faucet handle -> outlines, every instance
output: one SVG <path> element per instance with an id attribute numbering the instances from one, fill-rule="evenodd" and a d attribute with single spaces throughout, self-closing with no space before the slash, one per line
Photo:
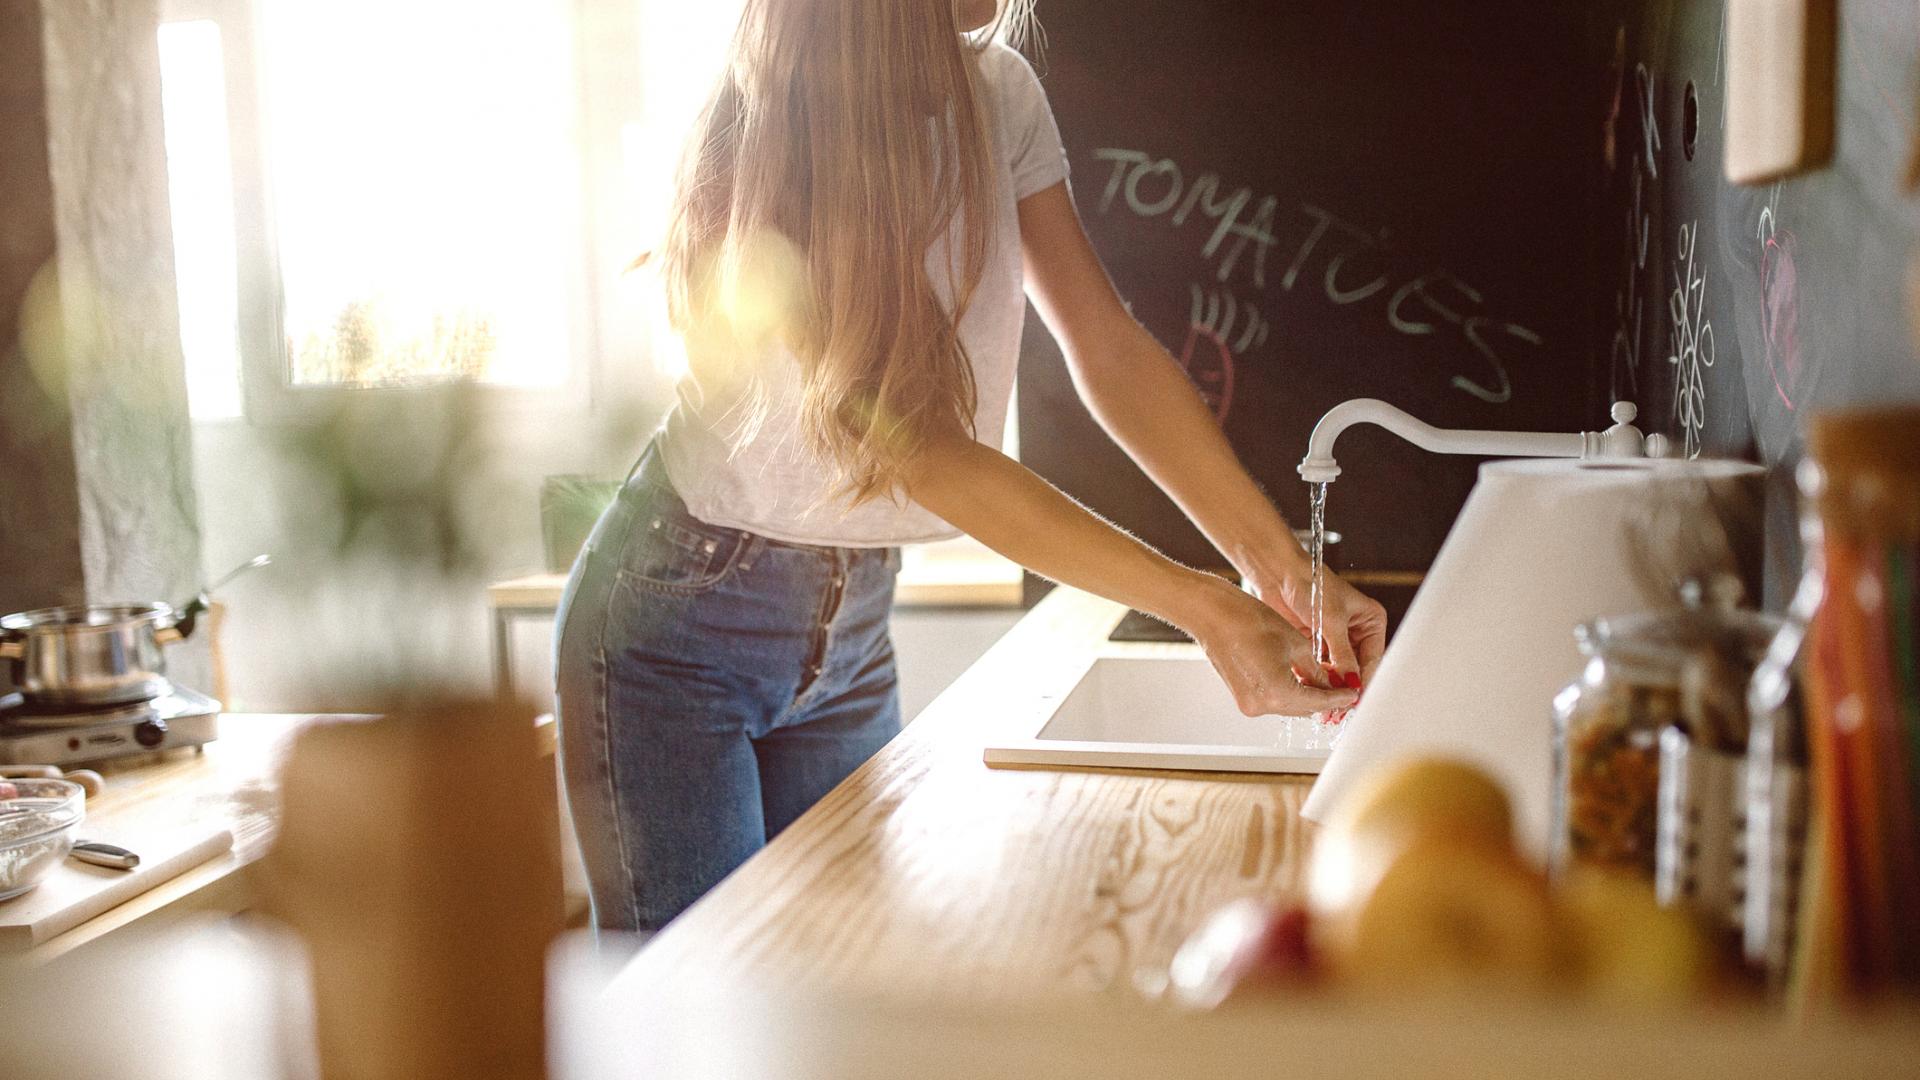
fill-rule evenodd
<path id="1" fill-rule="evenodd" d="M 1611 407 L 1610 414 L 1615 423 L 1599 435 L 1599 456 L 1613 458 L 1635 458 L 1648 456 L 1646 442 L 1642 432 L 1631 423 L 1637 416 L 1637 407 L 1633 402 L 1623 400 L 1614 402 Z"/>

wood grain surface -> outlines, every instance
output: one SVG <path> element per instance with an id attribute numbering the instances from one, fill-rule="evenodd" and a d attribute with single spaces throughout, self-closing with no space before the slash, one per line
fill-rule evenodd
<path id="1" fill-rule="evenodd" d="M 671 979 L 676 971 L 771 976 L 892 994 L 928 993 L 1000 1000 L 1071 991 L 1133 992 L 1158 981 L 1176 947 L 1213 908 L 1240 897 L 1282 898 L 1297 892 L 1311 837 L 1297 810 L 1309 786 L 1306 778 L 1200 773 L 986 768 L 982 745 L 1003 724 L 1030 731 L 1047 708 L 1077 680 L 1095 655 L 1189 655 L 1197 646 L 1105 642 L 1122 607 L 1064 587 L 1055 591 L 884 750 L 647 946 L 621 978 L 635 980 Z"/>
<path id="2" fill-rule="evenodd" d="M 140 756 L 94 766 L 107 780 L 103 794 L 88 800 L 85 835 L 110 837 L 118 826 L 141 830 L 167 827 L 188 820 L 219 819 L 234 833 L 233 849 L 58 936 L 25 954 L 28 963 L 48 962 L 134 923 L 156 926 L 191 913 L 243 911 L 252 901 L 241 870 L 266 850 L 273 833 L 275 774 L 293 735 L 304 726 L 329 718 L 312 714 L 224 714 L 219 719 L 219 738 L 201 749 Z"/>

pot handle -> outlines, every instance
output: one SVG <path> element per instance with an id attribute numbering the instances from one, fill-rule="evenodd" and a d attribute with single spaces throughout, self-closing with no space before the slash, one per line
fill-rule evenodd
<path id="1" fill-rule="evenodd" d="M 246 571 L 269 564 L 272 560 L 270 555 L 261 554 L 234 568 L 224 575 L 203 587 L 200 592 L 178 610 L 171 625 L 156 630 L 155 639 L 161 645 L 174 644 L 191 636 L 200 615 L 208 611 L 211 603 L 210 595 L 213 591 Z"/>
<path id="2" fill-rule="evenodd" d="M 184 640 L 191 636 L 197 624 L 197 618 L 208 610 L 209 598 L 203 591 L 175 613 L 173 621 L 170 625 L 158 628 L 155 632 L 155 641 L 161 645 L 171 645 Z"/>

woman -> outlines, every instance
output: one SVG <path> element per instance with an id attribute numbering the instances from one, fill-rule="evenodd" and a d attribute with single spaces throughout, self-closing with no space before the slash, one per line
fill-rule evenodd
<path id="1" fill-rule="evenodd" d="M 1063 147 L 1038 78 L 1005 38 L 1032 0 L 748 0 L 724 76 L 689 151 L 659 265 L 690 363 L 676 406 L 578 559 L 562 610 L 557 674 L 566 785 L 601 927 L 653 931 L 674 917 L 881 747 L 900 728 L 888 619 L 898 546 L 967 533 L 1034 572 L 1151 613 L 1191 633 L 1248 714 L 1300 714 L 1350 707 L 1384 647 L 1385 612 L 1329 575 L 1324 663 L 1306 639 L 1309 565 L 1290 529 L 1247 475 L 1179 366 L 1128 314 L 1084 235 L 1068 190 Z M 1027 297 L 1063 346 L 1079 393 L 1102 425 L 1241 571 L 1255 595 L 1172 561 L 1099 519 L 999 451 Z"/>

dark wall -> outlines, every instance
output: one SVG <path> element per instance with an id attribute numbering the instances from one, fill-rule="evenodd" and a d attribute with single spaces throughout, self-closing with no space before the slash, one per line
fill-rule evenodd
<path id="1" fill-rule="evenodd" d="M 49 386 L 44 366 L 48 329 L 58 326 L 51 266 L 55 250 L 55 209 L 49 162 L 39 0 L 0 0 L 0 361 L 0 501 L 0 613 L 77 601 L 83 598 L 79 513 L 71 431 L 61 386 Z M 25 335 L 30 328 L 40 365 L 31 364 Z"/>
<path id="2" fill-rule="evenodd" d="M 1808 415 L 1829 406 L 1920 399 L 1920 370 L 1905 283 L 1920 234 L 1920 202 L 1906 190 L 1907 161 L 1914 150 L 1920 102 L 1920 6 L 1906 0 L 1847 0 L 1838 7 L 1835 155 L 1830 165 L 1782 182 L 1745 188 L 1724 180 L 1725 24 L 1721 0 L 1644 0 L 1596 9 L 1591 41 L 1601 79 L 1589 108 L 1607 184 L 1607 208 L 1598 225 L 1596 269 L 1605 295 L 1603 379 L 1614 391 L 1641 399 L 1651 424 L 1708 455 L 1756 458 L 1770 467 L 1767 567 L 1769 605 L 1783 604 L 1799 566 L 1792 479 Z"/>
<path id="3" fill-rule="evenodd" d="M 1048 35 L 1040 67 L 1069 151 L 1075 196 L 1093 241 L 1131 307 L 1221 408 L 1230 440 L 1291 521 L 1306 522 L 1306 487 L 1294 473 L 1314 421 L 1338 401 L 1380 396 L 1442 426 L 1574 431 L 1601 425 L 1585 227 L 1600 191 L 1591 137 L 1588 25 L 1579 7 L 1508 0 L 1479 4 L 1359 5 L 1333 0 L 1273 4 L 1222 0 L 1048 0 L 1042 10 Z M 1022 457 L 1041 474 L 1179 558 L 1215 566 L 1224 562 L 1100 431 L 1075 398 L 1057 348 L 1036 321 L 1029 328 L 1021 382 Z M 1329 526 L 1345 535 L 1334 565 L 1369 570 L 1425 569 L 1473 482 L 1475 461 L 1425 454 L 1373 428 L 1344 435 L 1338 455 L 1346 471 L 1330 492 Z"/>

